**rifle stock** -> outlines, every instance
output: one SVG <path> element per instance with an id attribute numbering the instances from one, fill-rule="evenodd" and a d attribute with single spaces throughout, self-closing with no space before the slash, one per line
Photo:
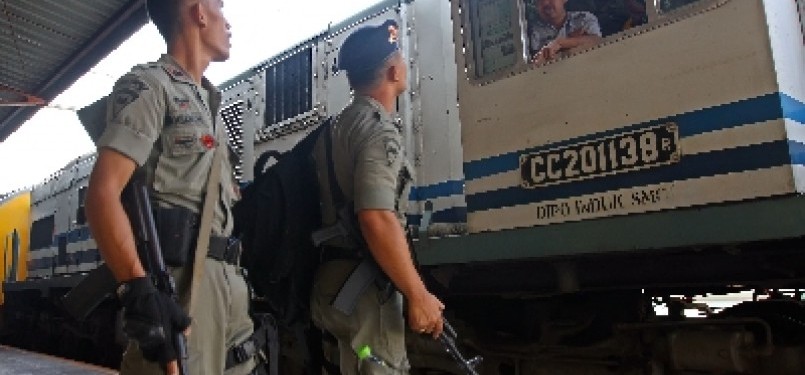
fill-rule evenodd
<path id="1" fill-rule="evenodd" d="M 74 318 L 79 321 L 83 321 L 105 300 L 113 293 L 116 285 L 116 281 L 111 271 L 104 263 L 91 271 L 74 287 L 62 297 L 62 303 L 66 311 Z"/>

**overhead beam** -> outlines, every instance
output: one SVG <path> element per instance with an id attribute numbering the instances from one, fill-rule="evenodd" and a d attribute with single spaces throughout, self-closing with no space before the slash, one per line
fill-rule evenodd
<path id="1" fill-rule="evenodd" d="M 0 84 L 0 107 L 7 106 L 5 107 L 14 106 L 18 107 L 33 106 L 42 106 L 46 104 L 45 100 L 36 96 L 13 89 L 4 87 Z"/>
<path id="2" fill-rule="evenodd" d="M 35 90 L 33 95 L 46 101 L 52 100 L 85 74 L 96 64 L 148 22 L 147 14 L 144 0 L 131 0 L 123 9 L 111 17 L 107 23 L 83 46 L 51 75 L 48 80 Z M 39 110 L 39 106 L 23 106 L 16 109 L 0 122 L 0 142 L 2 142 L 35 114 Z"/>

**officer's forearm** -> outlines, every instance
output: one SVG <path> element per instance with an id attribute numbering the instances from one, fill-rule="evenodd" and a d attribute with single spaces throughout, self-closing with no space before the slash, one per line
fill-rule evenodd
<path id="1" fill-rule="evenodd" d="M 116 281 L 126 281 L 138 277 L 144 276 L 145 272 L 137 255 L 130 223 L 118 195 L 116 199 L 111 197 L 109 193 L 94 191 L 90 189 L 87 196 L 86 213 L 90 228 L 103 258 L 115 277 Z"/>
<path id="2" fill-rule="evenodd" d="M 120 199 L 122 191 L 132 174 L 135 167 L 134 162 L 117 152 L 104 148 L 99 151 L 99 155 L 90 177 L 90 181 L 87 192 L 85 209 L 90 229 L 104 260 L 118 281 L 125 281 L 146 275 L 138 258 L 131 226 Z"/>
<path id="3" fill-rule="evenodd" d="M 427 291 L 421 279 L 414 266 L 404 233 L 396 216 L 393 212 L 385 210 L 361 210 L 358 215 L 362 233 L 374 258 L 383 271 L 406 298 L 411 299 Z"/>

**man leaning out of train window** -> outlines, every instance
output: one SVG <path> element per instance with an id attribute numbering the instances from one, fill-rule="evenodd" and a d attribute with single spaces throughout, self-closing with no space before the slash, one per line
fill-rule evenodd
<path id="1" fill-rule="evenodd" d="M 530 28 L 529 42 L 532 61 L 537 64 L 542 64 L 557 58 L 563 52 L 577 47 L 594 45 L 600 42 L 602 36 L 598 20 L 594 14 L 584 11 L 568 11 L 564 8 L 568 0 L 533 0 L 539 17 Z"/>

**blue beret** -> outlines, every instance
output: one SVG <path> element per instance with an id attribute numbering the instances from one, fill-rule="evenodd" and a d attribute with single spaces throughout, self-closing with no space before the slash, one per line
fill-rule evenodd
<path id="1" fill-rule="evenodd" d="M 350 73 L 366 72 L 373 71 L 381 66 L 394 52 L 399 50 L 397 30 L 397 23 L 393 20 L 388 20 L 379 26 L 365 26 L 358 29 L 348 36 L 342 45 L 339 54 L 339 69 L 345 70 Z"/>

